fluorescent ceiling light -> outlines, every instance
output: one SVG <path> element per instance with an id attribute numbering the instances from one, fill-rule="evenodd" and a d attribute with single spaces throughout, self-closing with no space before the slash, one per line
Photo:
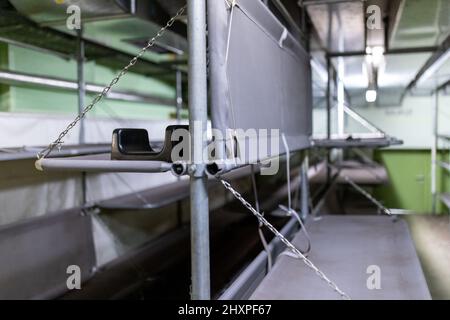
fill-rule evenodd
<path id="1" fill-rule="evenodd" d="M 367 47 L 366 50 L 366 61 L 371 64 L 373 63 L 374 65 L 378 67 L 380 65 L 384 62 L 384 47 L 380 46 L 376 46 L 372 47 Z"/>
<path id="2" fill-rule="evenodd" d="M 367 90 L 366 93 L 366 100 L 368 103 L 372 103 L 376 101 L 377 99 L 377 91 L 375 90 Z"/>
<path id="3" fill-rule="evenodd" d="M 379 46 L 375 47 L 373 47 L 372 50 L 373 61 L 376 66 L 378 66 L 383 62 L 384 56 L 384 48 Z"/>
<path id="4" fill-rule="evenodd" d="M 384 54 L 384 47 L 380 46 L 374 46 L 376 47 L 372 47 L 371 51 L 372 55 L 380 57 L 381 56 Z"/>

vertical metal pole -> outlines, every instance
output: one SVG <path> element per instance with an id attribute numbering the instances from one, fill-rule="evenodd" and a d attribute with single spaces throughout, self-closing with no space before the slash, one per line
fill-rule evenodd
<path id="1" fill-rule="evenodd" d="M 344 112 L 345 104 L 345 89 L 343 80 L 345 76 L 345 67 L 343 58 L 339 56 L 337 63 L 338 63 L 337 84 L 337 132 L 339 136 L 343 136 L 345 132 L 345 110 Z M 344 157 L 344 153 L 343 148 L 337 151 L 338 162 L 342 162 Z"/>
<path id="2" fill-rule="evenodd" d="M 205 169 L 206 159 L 202 159 L 206 150 L 207 110 L 207 80 L 206 57 L 206 0 L 188 0 L 188 30 L 189 52 L 189 121 L 191 137 L 191 162 L 190 173 L 191 227 L 191 268 L 192 278 L 191 299 L 196 300 L 205 300 L 210 299 L 210 263 L 209 240 L 209 215 L 207 185 L 207 180 Z"/>
<path id="3" fill-rule="evenodd" d="M 327 129 L 326 127 L 327 133 L 327 139 L 331 139 L 331 77 L 332 79 L 331 70 L 331 62 L 329 57 L 327 57 L 327 84 L 326 99 L 327 125 Z"/>
<path id="4" fill-rule="evenodd" d="M 345 113 L 344 109 L 345 103 L 345 90 L 343 81 L 341 80 L 343 76 L 343 60 L 344 59 L 340 58 L 339 65 L 339 70 L 340 68 L 338 80 L 337 98 L 338 102 L 337 109 L 337 115 L 338 119 L 337 126 L 337 130 L 339 135 L 342 136 L 345 134 Z"/>
<path id="5" fill-rule="evenodd" d="M 310 35 L 307 30 L 306 17 L 306 9 L 303 5 L 303 0 L 300 0 L 299 3 L 301 10 L 301 30 L 302 30 L 304 34 L 306 34 L 308 39 L 307 40 L 306 42 L 308 47 L 308 53 L 310 49 Z"/>
<path id="6" fill-rule="evenodd" d="M 176 116 L 177 124 L 181 124 L 181 111 L 183 102 L 182 91 L 182 74 L 180 70 L 177 70 L 176 73 Z M 183 224 L 183 214 L 182 201 L 177 201 L 177 221 L 179 227 Z M 180 177 L 178 177 L 177 180 L 180 180 Z"/>
<path id="7" fill-rule="evenodd" d="M 327 75 L 328 73 L 327 82 L 326 102 L 327 114 L 327 140 L 331 139 L 331 84 L 332 78 L 331 65 L 331 61 L 329 56 L 327 56 Z M 326 179 L 327 184 L 329 184 L 331 179 L 331 170 L 329 166 L 327 165 L 327 180 Z M 329 164 L 331 159 L 330 156 L 330 151 L 332 150 L 328 150 L 327 153 L 327 164 L 328 164 Z"/>
<path id="8" fill-rule="evenodd" d="M 431 183 L 432 205 L 432 214 L 436 214 L 437 200 L 437 179 L 436 175 L 437 163 L 437 158 L 438 136 L 438 128 L 439 92 L 440 91 L 436 90 L 434 99 L 432 120 L 433 122 L 433 139 L 431 155 Z"/>
<path id="9" fill-rule="evenodd" d="M 301 167 L 301 211 L 302 219 L 306 219 L 309 214 L 309 205 L 308 201 L 309 197 L 309 192 L 308 171 L 308 155 L 306 155 L 304 159 L 303 163 Z"/>
<path id="10" fill-rule="evenodd" d="M 176 118 L 178 125 L 181 121 L 181 111 L 183 102 L 182 89 L 182 72 L 179 70 L 177 70 L 176 73 Z"/>
<path id="11" fill-rule="evenodd" d="M 76 30 L 78 35 L 77 40 L 78 47 L 77 54 L 77 71 L 78 93 L 78 114 L 82 113 L 85 103 L 85 94 L 86 90 L 84 70 L 85 54 L 85 45 L 83 39 L 82 40 L 83 32 L 81 28 Z M 79 143 L 82 144 L 85 142 L 84 119 L 80 119 Z"/>
<path id="12" fill-rule="evenodd" d="M 77 72 L 78 94 L 78 115 L 82 114 L 85 104 L 85 99 L 86 89 L 84 69 L 85 55 L 85 44 L 82 37 L 83 33 L 82 27 L 79 29 L 77 29 Z M 80 127 L 79 132 L 79 144 L 85 144 L 85 126 L 84 119 L 81 119 L 79 123 Z M 82 173 L 81 181 L 82 185 L 82 204 L 85 204 L 87 200 L 86 187 L 86 174 Z"/>

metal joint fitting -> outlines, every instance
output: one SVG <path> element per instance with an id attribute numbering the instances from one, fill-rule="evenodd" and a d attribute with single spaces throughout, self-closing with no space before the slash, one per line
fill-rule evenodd
<path id="1" fill-rule="evenodd" d="M 191 164 L 190 166 L 189 164 L 188 171 L 189 175 L 193 177 L 200 178 L 204 177 L 206 174 L 206 164 Z"/>

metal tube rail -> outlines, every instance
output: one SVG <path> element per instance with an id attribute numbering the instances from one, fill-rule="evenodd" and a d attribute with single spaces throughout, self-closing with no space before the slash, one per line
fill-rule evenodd
<path id="1" fill-rule="evenodd" d="M 62 170 L 68 172 L 93 172 L 97 173 L 114 172 L 127 172 L 148 173 L 167 172 L 172 170 L 172 164 L 170 163 L 159 161 L 116 161 L 108 159 L 109 154 L 99 154 L 101 155 L 89 156 L 85 156 L 66 158 L 44 158 L 36 161 L 35 166 L 40 171 L 60 171 Z"/>
<path id="2" fill-rule="evenodd" d="M 78 46 L 77 55 L 77 72 L 78 94 L 78 115 L 81 116 L 85 105 L 86 87 L 85 74 L 84 70 L 85 56 L 85 44 L 83 38 L 83 29 L 81 28 L 77 30 L 77 42 Z M 84 171 L 81 178 L 82 200 L 82 204 L 86 203 L 87 197 L 87 184 L 86 175 Z M 85 144 L 85 119 L 81 118 L 80 122 L 79 133 L 79 144 Z"/>
<path id="3" fill-rule="evenodd" d="M 210 263 L 209 240 L 209 214 L 207 184 L 207 177 L 205 171 L 206 161 L 203 157 L 203 153 L 206 149 L 207 111 L 207 80 L 206 57 L 206 0 L 188 0 L 188 26 L 189 60 L 188 86 L 189 90 L 189 119 L 191 138 L 191 155 L 192 163 L 189 171 L 190 177 L 191 203 L 190 201 L 191 221 L 191 278 L 192 284 L 191 299 L 196 300 L 210 300 Z"/>
<path id="4" fill-rule="evenodd" d="M 78 91 L 78 85 L 77 81 L 68 80 L 60 78 L 49 77 L 49 76 L 36 75 L 8 70 L 0 69 L 0 83 L 15 86 L 23 86 L 38 87 L 56 89 L 71 91 Z M 176 103 L 175 99 L 171 99 L 130 91 L 125 91 L 113 90 L 108 93 L 107 97 L 108 99 L 131 102 L 137 102 L 162 105 L 170 107 L 175 107 Z M 100 84 L 87 83 L 85 89 L 88 94 L 98 94 L 103 90 L 103 86 L 99 85 Z"/>
<path id="5" fill-rule="evenodd" d="M 303 161 L 301 168 L 301 186 L 300 199 L 301 217 L 302 219 L 306 219 L 309 215 L 309 191 L 308 170 L 308 155 L 306 155 Z"/>
<path id="6" fill-rule="evenodd" d="M 77 39 L 78 48 L 77 53 L 77 72 L 78 106 L 78 114 L 81 114 L 85 105 L 86 86 L 85 77 L 84 67 L 85 57 L 85 46 L 83 38 L 83 33 L 82 29 L 78 29 L 77 34 L 78 38 Z M 85 142 L 85 126 L 84 119 L 80 119 L 79 139 L 79 143 L 82 144 Z"/>
<path id="7" fill-rule="evenodd" d="M 436 214 L 437 201 L 438 197 L 437 190 L 437 182 L 436 171 L 438 143 L 438 124 L 439 102 L 439 91 L 434 92 L 434 101 L 432 111 L 432 121 L 433 139 L 431 151 L 431 186 L 432 206 L 431 211 L 432 209 L 432 214 Z"/>

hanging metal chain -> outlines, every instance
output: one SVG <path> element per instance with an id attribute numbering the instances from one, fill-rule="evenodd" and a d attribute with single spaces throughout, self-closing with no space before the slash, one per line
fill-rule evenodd
<path id="1" fill-rule="evenodd" d="M 234 197 L 238 200 L 250 211 L 255 215 L 259 222 L 263 224 L 277 237 L 291 250 L 294 255 L 303 261 L 305 265 L 311 269 L 324 281 L 335 291 L 340 295 L 343 299 L 350 300 L 350 297 L 344 292 L 320 270 L 307 258 L 288 240 L 271 224 L 265 219 L 263 215 L 253 208 L 253 206 L 243 198 L 241 194 L 234 189 L 229 183 L 219 178 L 220 181 L 225 188 L 232 193 Z"/>
<path id="2" fill-rule="evenodd" d="M 186 9 L 186 4 L 168 21 L 166 25 L 162 27 L 154 37 L 150 39 L 147 43 L 134 58 L 132 58 L 128 64 L 118 73 L 116 77 L 112 79 L 110 83 L 92 100 L 90 104 L 86 106 L 80 114 L 59 134 L 58 138 L 37 154 L 38 159 L 42 159 L 48 156 L 52 152 L 55 147 L 60 147 L 64 143 L 63 139 L 86 115 L 89 111 L 107 95 L 113 86 L 117 84 L 122 77 L 128 72 L 130 68 L 134 66 L 147 50 L 153 46 L 160 37 L 164 34 L 167 29 L 171 27 L 176 20 L 184 13 Z"/>
<path id="3" fill-rule="evenodd" d="M 376 206 L 377 206 L 379 210 L 380 210 L 387 215 L 391 216 L 392 214 L 391 210 L 387 208 L 365 190 L 357 184 L 349 177 L 340 173 L 342 172 L 337 168 L 332 165 L 328 164 L 327 166 L 332 170 L 334 169 L 338 170 L 338 174 L 342 176 L 346 182 L 350 184 L 353 188 L 359 192 Z"/>
<path id="4" fill-rule="evenodd" d="M 355 189 L 359 192 L 369 200 L 375 205 L 383 212 L 387 215 L 392 215 L 392 213 L 389 209 L 384 206 L 376 199 L 366 191 L 347 176 L 344 175 L 344 178 L 346 181 L 348 183 Z"/>

